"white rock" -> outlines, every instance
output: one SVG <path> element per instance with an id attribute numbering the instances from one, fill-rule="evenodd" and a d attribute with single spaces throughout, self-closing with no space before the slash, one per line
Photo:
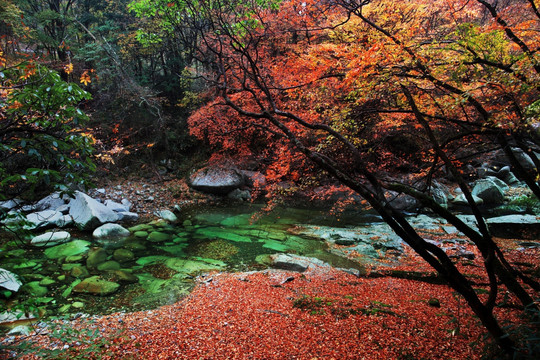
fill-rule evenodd
<path id="1" fill-rule="evenodd" d="M 93 231 L 93 237 L 98 239 L 105 238 L 122 237 L 126 237 L 130 235 L 130 231 L 126 229 L 120 225 L 116 224 L 109 223 L 101 226 L 97 228 Z"/>
<path id="2" fill-rule="evenodd" d="M 17 292 L 22 285 L 22 282 L 19 280 L 17 275 L 7 270 L 0 268 L 0 287 L 2 287 L 8 290 L 12 291 Z"/>
<path id="3" fill-rule="evenodd" d="M 177 217 L 172 211 L 168 210 L 163 210 L 155 212 L 155 215 L 167 221 L 171 222 L 175 222 L 179 219 Z"/>
<path id="4" fill-rule="evenodd" d="M 69 202 L 70 210 L 69 214 L 73 219 L 74 223 L 81 229 L 86 230 L 95 228 L 105 223 L 117 221 L 119 219 L 118 215 L 103 204 L 99 203 L 98 201 L 79 191 L 75 191 L 75 198 Z"/>
<path id="5" fill-rule="evenodd" d="M 130 210 L 124 206 L 125 205 L 113 201 L 108 199 L 108 200 L 105 201 L 105 206 L 113 211 L 118 212 L 126 212 Z"/>
<path id="6" fill-rule="evenodd" d="M 54 231 L 52 232 L 48 232 L 41 235 L 34 237 L 31 241 L 31 245 L 39 247 L 48 247 L 64 243 L 69 241 L 71 237 L 70 233 L 63 231 Z"/>

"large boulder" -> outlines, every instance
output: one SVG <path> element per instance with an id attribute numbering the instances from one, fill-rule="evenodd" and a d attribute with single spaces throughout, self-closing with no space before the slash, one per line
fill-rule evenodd
<path id="1" fill-rule="evenodd" d="M 45 210 L 28 214 L 26 215 L 26 219 L 28 223 L 26 227 L 30 229 L 41 229 L 53 227 L 60 226 L 64 224 L 64 215 L 60 212 L 54 210 Z"/>
<path id="2" fill-rule="evenodd" d="M 189 184 L 193 189 L 214 194 L 225 195 L 235 189 L 242 187 L 244 184 L 244 177 L 237 169 L 221 167 L 211 166 L 199 170 L 190 176 Z"/>
<path id="3" fill-rule="evenodd" d="M 507 215 L 498 217 L 490 218 L 486 222 L 492 235 L 494 236 L 506 238 L 535 239 L 538 239 L 540 235 L 540 217 L 533 215 Z"/>
<path id="4" fill-rule="evenodd" d="M 101 203 L 87 195 L 79 191 L 75 191 L 75 197 L 69 202 L 70 209 L 69 213 L 77 227 L 83 230 L 91 230 L 105 223 L 118 221 L 119 217 L 115 212 Z"/>
<path id="5" fill-rule="evenodd" d="M 491 205 L 501 205 L 504 201 L 504 190 L 496 182 L 491 179 L 479 179 L 475 184 L 471 192 L 473 196 L 476 196 L 482 199 L 484 204 Z"/>

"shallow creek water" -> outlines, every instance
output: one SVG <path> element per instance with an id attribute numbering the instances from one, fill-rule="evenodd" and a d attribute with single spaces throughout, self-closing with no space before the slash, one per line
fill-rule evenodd
<path id="1" fill-rule="evenodd" d="M 330 227 L 343 227 L 350 223 L 356 226 L 367 223 L 372 217 L 360 214 L 344 215 L 339 220 L 328 216 L 327 212 L 310 209 L 280 209 L 264 215 L 259 205 L 242 205 L 233 207 L 218 207 L 198 209 L 181 215 L 180 224 L 172 225 L 160 220 L 131 227 L 131 236 L 127 238 L 96 241 L 88 234 L 73 232 L 71 242 L 53 247 L 25 250 L 14 247 L 0 253 L 1 266 L 19 275 L 25 284 L 20 292 L 11 296 L 10 300 L 28 298 L 51 314 L 80 312 L 96 314 L 147 309 L 174 302 L 188 294 L 194 285 L 194 278 L 200 274 L 211 271 L 247 271 L 267 268 L 267 256 L 276 253 L 289 253 L 318 258 L 337 267 L 361 269 L 361 264 L 329 252 L 327 243 L 320 238 L 304 235 L 297 229 L 303 225 Z M 103 296 L 79 291 L 81 282 L 91 277 L 98 278 L 116 285 L 111 295 Z"/>

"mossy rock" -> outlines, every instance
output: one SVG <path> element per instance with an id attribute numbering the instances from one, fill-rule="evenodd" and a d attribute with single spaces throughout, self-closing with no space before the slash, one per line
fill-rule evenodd
<path id="1" fill-rule="evenodd" d="M 133 252 L 127 249 L 116 249 L 113 254 L 113 258 L 117 261 L 121 263 L 123 262 L 127 262 L 132 260 L 136 257 L 135 256 Z"/>
<path id="2" fill-rule="evenodd" d="M 168 234 L 162 232 L 156 231 L 154 231 L 150 233 L 147 238 L 147 241 L 154 242 L 163 242 L 171 239 L 171 236 Z"/>
<path id="3" fill-rule="evenodd" d="M 102 248 L 93 248 L 89 253 L 86 262 L 86 266 L 91 269 L 96 267 L 107 260 L 108 254 L 106 250 Z"/>
<path id="4" fill-rule="evenodd" d="M 85 279 L 73 288 L 73 292 L 81 293 L 85 293 L 95 295 L 104 296 L 112 294 L 120 288 L 119 284 L 114 282 L 105 280 L 98 276 L 94 276 Z"/>
<path id="5" fill-rule="evenodd" d="M 148 237 L 149 233 L 146 231 L 137 231 L 132 234 L 137 238 L 146 239 Z"/>
<path id="6" fill-rule="evenodd" d="M 91 243 L 87 241 L 83 240 L 74 240 L 70 242 L 45 249 L 44 253 L 47 258 L 52 259 L 57 259 L 82 254 L 87 252 Z"/>
<path id="7" fill-rule="evenodd" d="M 24 292 L 35 297 L 43 297 L 47 294 L 48 290 L 45 286 L 41 286 L 39 281 L 33 281 L 35 282 L 30 282 L 24 285 L 23 284 L 22 291 Z"/>
<path id="8" fill-rule="evenodd" d="M 148 231 L 153 229 L 153 227 L 151 225 L 147 224 L 141 224 L 128 228 L 128 230 L 133 233 L 134 233 L 138 231 Z"/>
<path id="9" fill-rule="evenodd" d="M 97 269 L 100 271 L 120 270 L 121 266 L 120 265 L 117 261 L 111 260 L 110 260 L 97 265 Z"/>

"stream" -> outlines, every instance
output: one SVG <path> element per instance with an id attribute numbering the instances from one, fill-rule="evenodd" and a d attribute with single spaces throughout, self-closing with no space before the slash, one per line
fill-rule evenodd
<path id="1" fill-rule="evenodd" d="M 183 214 L 180 223 L 175 225 L 159 220 L 130 227 L 131 236 L 124 238 L 98 240 L 92 239 L 90 234 L 73 232 L 70 242 L 46 248 L 23 249 L 12 242 L 7 245 L 7 249 L 0 253 L 1 267 L 18 274 L 24 285 L 17 294 L 8 294 L 8 301 L 29 301 L 50 316 L 82 312 L 90 314 L 102 314 L 120 311 L 133 311 L 151 309 L 161 305 L 173 303 L 189 294 L 195 283 L 195 277 L 208 271 L 241 271 L 260 270 L 268 267 L 268 256 L 277 253 L 290 253 L 320 259 L 336 267 L 361 269 L 363 264 L 330 251 L 328 241 L 312 232 L 321 229 L 343 229 L 349 226 L 365 226 L 375 219 L 373 215 L 356 213 L 342 214 L 339 219 L 329 216 L 327 212 L 310 209 L 277 209 L 268 214 L 262 212 L 262 206 L 251 204 L 237 206 L 199 208 Z"/>

